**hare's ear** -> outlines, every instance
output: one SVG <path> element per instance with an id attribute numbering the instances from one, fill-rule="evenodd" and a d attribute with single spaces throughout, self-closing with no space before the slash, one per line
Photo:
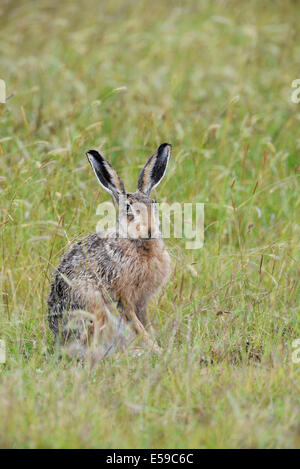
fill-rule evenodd
<path id="1" fill-rule="evenodd" d="M 171 149 L 171 145 L 167 143 L 164 143 L 159 146 L 157 150 L 150 158 L 144 167 L 139 176 L 138 183 L 138 190 L 144 193 L 148 196 L 150 195 L 152 189 L 157 186 L 163 177 L 165 173 L 169 160 Z"/>
<path id="2" fill-rule="evenodd" d="M 97 178 L 100 183 L 106 190 L 112 194 L 114 198 L 118 201 L 120 195 L 125 194 L 125 190 L 124 185 L 122 181 L 116 172 L 111 165 L 97 150 L 91 150 L 86 153 L 88 159 Z"/>

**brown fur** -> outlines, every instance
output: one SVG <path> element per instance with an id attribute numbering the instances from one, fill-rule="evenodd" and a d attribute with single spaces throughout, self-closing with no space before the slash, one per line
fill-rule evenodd
<path id="1" fill-rule="evenodd" d="M 140 190 L 131 194 L 122 193 L 124 185 L 107 161 L 102 156 L 97 162 L 92 161 L 94 172 L 103 186 L 112 193 L 117 201 L 122 195 L 127 201 L 120 208 L 116 229 L 93 234 L 72 246 L 63 258 L 54 275 L 49 296 L 49 321 L 50 327 L 56 337 L 61 337 L 64 343 L 76 340 L 81 344 L 92 343 L 97 347 L 101 338 L 106 344 L 106 351 L 112 347 L 117 348 L 124 345 L 124 332 L 129 322 L 136 333 L 141 335 L 146 343 L 158 351 L 159 348 L 146 329 L 150 327 L 147 306 L 150 299 L 167 281 L 170 271 L 170 258 L 163 241 L 159 236 L 159 221 L 153 200 Z M 123 238 L 124 222 L 137 228 L 135 235 L 130 238 Z M 75 318 L 76 327 L 70 331 L 68 323 Z M 159 150 L 149 165 L 155 168 L 155 158 L 159 158 Z M 162 155 L 159 164 L 163 164 L 166 155 Z M 146 210 L 138 210 L 141 203 Z M 157 183 L 158 177 L 154 177 L 153 184 Z M 84 310 L 90 315 L 85 319 Z M 147 175 L 147 191 L 150 183 Z"/>

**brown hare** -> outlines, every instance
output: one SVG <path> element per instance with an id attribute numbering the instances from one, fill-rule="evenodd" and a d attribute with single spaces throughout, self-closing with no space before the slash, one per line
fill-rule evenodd
<path id="1" fill-rule="evenodd" d="M 87 350 L 89 344 L 101 344 L 105 355 L 111 350 L 120 350 L 124 345 L 124 338 L 128 332 L 132 334 L 132 326 L 136 333 L 141 335 L 145 342 L 155 350 L 160 350 L 154 339 L 146 305 L 152 296 L 166 283 L 170 272 L 170 259 L 159 230 L 159 221 L 155 202 L 150 196 L 152 189 L 157 186 L 165 174 L 172 146 L 164 142 L 150 158 L 139 175 L 137 192 L 131 193 L 126 192 L 122 181 L 109 162 L 96 150 L 87 151 L 88 159 L 99 182 L 113 197 L 119 207 L 116 228 L 92 234 L 73 245 L 64 256 L 54 274 L 48 299 L 49 311 L 48 317 L 50 328 L 58 342 L 66 344 L 76 343 L 81 351 Z M 104 335 L 110 329 L 110 336 Z"/>

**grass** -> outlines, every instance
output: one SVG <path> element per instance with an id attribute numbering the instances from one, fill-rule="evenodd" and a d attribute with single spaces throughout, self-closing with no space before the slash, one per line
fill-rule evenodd
<path id="1" fill-rule="evenodd" d="M 276 448 L 300 447 L 300 365 L 292 362 L 293 340 L 300 338 L 299 283 L 299 134 L 300 106 L 291 102 L 291 82 L 299 76 L 299 36 L 300 11 L 296 2 L 217 2 L 141 1 L 79 2 L 46 0 L 38 4 L 22 1 L 0 3 L 0 77 L 6 81 L 8 101 L 0 106 L 0 263 L 0 339 L 7 341 L 7 363 L 0 365 L 0 447 L 33 448 L 148 448 L 232 448 L 243 447 Z M 166 177 L 156 192 L 159 201 L 205 202 L 205 244 L 201 250 L 185 250 L 185 240 L 171 239 L 167 241 L 173 262 L 173 274 L 167 287 L 151 306 L 151 313 L 164 353 L 159 358 L 146 351 L 137 358 L 125 352 L 93 367 L 57 359 L 47 321 L 47 298 L 49 281 L 62 253 L 74 239 L 94 231 L 98 220 L 94 207 L 110 196 L 98 186 L 83 153 L 92 147 L 100 147 L 126 181 L 128 190 L 134 190 L 139 171 L 156 146 L 165 140 L 173 144 L 173 154 Z"/>

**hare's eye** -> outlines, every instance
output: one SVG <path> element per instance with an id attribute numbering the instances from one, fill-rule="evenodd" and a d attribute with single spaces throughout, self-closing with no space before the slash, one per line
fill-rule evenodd
<path id="1" fill-rule="evenodd" d="M 130 204 L 127 204 L 126 207 L 128 213 L 131 209 L 131 208 Z"/>

